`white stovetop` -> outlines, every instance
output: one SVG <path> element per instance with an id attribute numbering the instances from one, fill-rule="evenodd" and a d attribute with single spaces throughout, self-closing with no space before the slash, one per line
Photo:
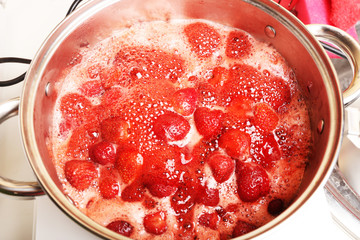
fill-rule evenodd
<path id="1" fill-rule="evenodd" d="M 0 0 L 0 57 L 17 57 L 32 58 L 43 41 L 55 26 L 62 20 L 73 0 Z M 32 200 L 27 200 L 6 196 L 0 194 L 0 239 L 15 240 L 34 239 L 38 240 L 61 239 L 73 240 L 78 239 L 99 239 L 80 227 L 62 213 L 50 200 L 46 195 Z M 324 194 L 323 189 L 319 189 L 305 206 L 273 232 L 265 238 L 278 240 L 287 239 L 351 239 L 334 222 L 331 217 Z M 23 152 L 20 137 L 18 121 L 18 116 L 0 125 L 0 151 L 1 155 L 0 168 L 0 175 L 20 180 L 36 180 Z M 0 79 L 8 79 L 19 75 L 27 69 L 27 65 L 13 64 L 0 65 Z M 22 83 L 12 87 L 0 88 L 0 102 L 20 95 Z M 352 143 L 346 142 L 347 146 Z"/>

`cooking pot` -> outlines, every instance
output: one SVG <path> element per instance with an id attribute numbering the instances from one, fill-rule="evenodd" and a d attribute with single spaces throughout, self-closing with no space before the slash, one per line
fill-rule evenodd
<path id="1" fill-rule="evenodd" d="M 294 71 L 304 96 L 309 107 L 314 144 L 312 154 L 297 196 L 289 207 L 271 222 L 237 239 L 247 239 L 268 234 L 297 211 L 313 194 L 319 187 L 323 187 L 335 166 L 343 134 L 344 119 L 344 107 L 356 100 L 360 93 L 360 48 L 356 41 L 342 31 L 333 27 L 324 25 L 313 25 L 305 26 L 289 12 L 277 4 L 269 0 L 122 0 L 95 0 L 86 3 L 63 21 L 56 28 L 45 41 L 33 60 L 27 73 L 21 97 L 4 103 L 0 106 L 0 123 L 14 115 L 19 113 L 22 139 L 26 154 L 39 183 L 26 183 L 0 178 L 0 188 L 2 192 L 20 196 L 32 196 L 46 193 L 60 209 L 82 226 L 103 238 L 116 239 L 123 239 L 124 237 L 113 232 L 93 221 L 78 210 L 64 194 L 62 185 L 58 178 L 49 153 L 46 142 L 48 138 L 56 97 L 55 84 L 62 85 L 57 80 L 77 59 L 80 48 L 90 48 L 100 41 L 112 35 L 114 31 L 145 21 L 179 19 L 205 19 L 245 30 L 259 40 L 268 42 L 280 52 Z M 330 60 L 319 41 L 326 42 L 331 49 L 332 44 L 340 48 L 350 61 L 355 76 L 348 89 L 341 93 L 336 73 Z"/>

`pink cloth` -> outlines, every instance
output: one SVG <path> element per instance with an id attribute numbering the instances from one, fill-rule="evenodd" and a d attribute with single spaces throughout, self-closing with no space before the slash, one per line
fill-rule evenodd
<path id="1" fill-rule="evenodd" d="M 357 36 L 354 28 L 357 21 L 360 21 L 360 0 L 299 0 L 295 8 L 297 13 L 297 17 L 305 24 L 316 23 L 327 24 L 332 25 L 346 31 L 358 40 L 358 36 Z"/>
<path id="2" fill-rule="evenodd" d="M 305 24 L 317 23 L 322 24 L 326 24 L 334 26 L 339 28 L 347 32 L 352 36 L 359 42 L 359 36 L 357 36 L 355 29 L 355 25 L 360 19 L 360 0 L 299 0 L 295 8 L 295 13 L 298 18 Z M 331 57 L 335 57 L 334 55 L 330 55 Z"/>

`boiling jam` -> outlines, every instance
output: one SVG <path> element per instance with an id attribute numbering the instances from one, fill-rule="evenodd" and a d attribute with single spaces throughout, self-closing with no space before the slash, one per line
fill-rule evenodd
<path id="1" fill-rule="evenodd" d="M 80 58 L 63 79 L 59 79 L 58 94 L 49 146 L 58 175 L 68 196 L 79 210 L 100 224 L 122 235 L 136 239 L 227 239 L 245 234 L 269 222 L 287 208 L 296 195 L 307 163 L 311 144 L 310 122 L 306 105 L 297 84 L 294 73 L 280 54 L 269 44 L 258 41 L 244 31 L 206 21 L 194 20 L 143 22 L 116 33 L 95 46 L 80 53 Z"/>

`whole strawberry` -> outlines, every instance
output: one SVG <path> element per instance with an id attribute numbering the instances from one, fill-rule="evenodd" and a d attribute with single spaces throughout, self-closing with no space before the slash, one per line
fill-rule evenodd
<path id="1" fill-rule="evenodd" d="M 224 113 L 220 110 L 214 110 L 204 107 L 199 107 L 194 113 L 194 118 L 196 127 L 199 133 L 205 137 L 210 137 L 215 135 L 219 133 L 222 127 L 221 122 L 223 114 Z"/>
<path id="2" fill-rule="evenodd" d="M 91 160 L 102 165 L 110 164 L 114 164 L 116 159 L 117 151 L 116 146 L 110 142 L 102 141 L 90 147 L 89 152 L 89 156 Z"/>
<path id="3" fill-rule="evenodd" d="M 253 202 L 260 198 L 260 197 L 264 196 L 268 194 L 270 190 L 270 186 L 269 179 L 268 175 L 264 168 L 258 165 L 252 163 L 248 163 L 238 162 L 236 172 L 238 188 L 238 194 L 241 200 L 245 202 Z"/>
<path id="4" fill-rule="evenodd" d="M 97 176 L 97 170 L 94 163 L 88 161 L 82 160 L 71 160 L 67 162 L 66 161 L 64 168 L 64 172 L 66 180 L 75 188 L 80 191 L 82 191 L 86 189 L 90 186 L 92 182 Z"/>

